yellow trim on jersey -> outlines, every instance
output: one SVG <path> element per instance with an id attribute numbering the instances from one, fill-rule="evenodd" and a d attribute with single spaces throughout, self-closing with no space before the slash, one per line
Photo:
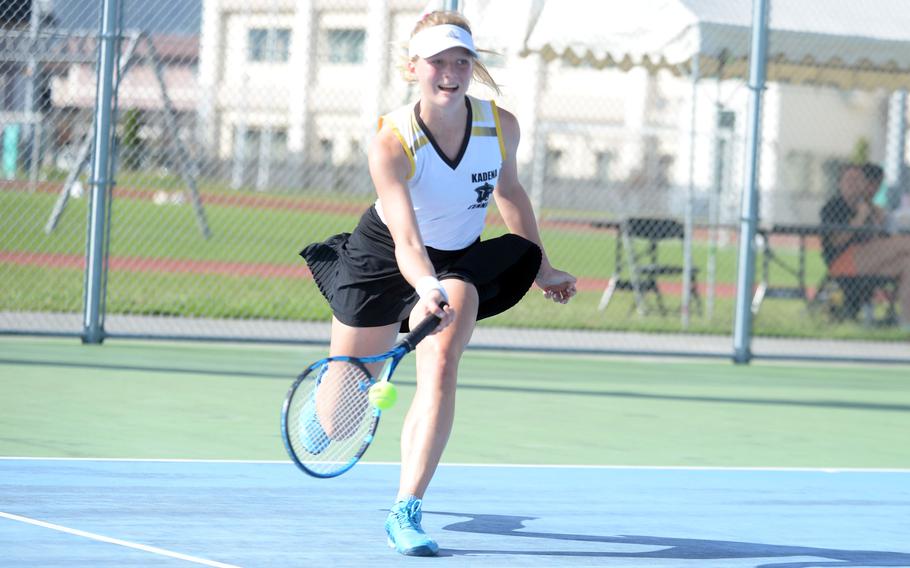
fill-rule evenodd
<path id="1" fill-rule="evenodd" d="M 419 135 L 414 145 L 414 154 L 418 151 L 424 146 L 429 143 L 429 139 L 424 135 Z"/>
<path id="2" fill-rule="evenodd" d="M 494 100 L 489 100 L 495 124 L 495 128 L 500 148 L 503 163 L 506 159 L 506 151 L 503 137 L 502 133 L 498 108 Z"/>
<path id="3" fill-rule="evenodd" d="M 396 126 L 391 129 L 398 139 L 404 150 L 408 158 L 410 167 L 409 172 L 407 178 L 409 180 L 413 177 L 416 172 L 416 165 L 414 156 L 409 146 L 405 141 L 402 135 Z"/>
<path id="4" fill-rule="evenodd" d="M 393 121 L 390 125 L 390 129 L 399 141 L 408 158 L 410 167 L 407 179 L 411 179 L 416 172 L 416 165 L 413 153 L 409 145 L 405 141 L 403 136 L 397 127 L 396 127 Z M 380 117 L 379 122 L 379 129 L 381 130 L 385 117 Z"/>
<path id="5" fill-rule="evenodd" d="M 473 126 L 471 132 L 472 136 L 497 136 L 497 131 L 495 127 L 487 126 Z"/>

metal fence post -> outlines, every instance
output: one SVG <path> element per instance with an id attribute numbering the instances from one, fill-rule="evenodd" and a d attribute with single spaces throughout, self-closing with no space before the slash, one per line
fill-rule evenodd
<path id="1" fill-rule="evenodd" d="M 98 54 L 97 87 L 95 107 L 94 146 L 92 158 L 91 199 L 88 218 L 84 291 L 83 343 L 100 343 L 104 340 L 103 319 L 103 308 L 107 266 L 108 212 L 108 200 L 113 181 L 111 177 L 113 158 L 113 111 L 116 94 L 114 90 L 114 73 L 119 45 L 121 0 L 102 0 L 102 8 Z"/>
<path id="2" fill-rule="evenodd" d="M 749 85 L 750 89 L 745 176 L 741 208 L 740 245 L 737 276 L 736 305 L 733 344 L 733 359 L 738 364 L 748 363 L 751 359 L 751 337 L 752 327 L 751 298 L 754 279 L 755 248 L 754 243 L 758 214 L 758 172 L 761 147 L 761 117 L 762 99 L 766 76 L 767 32 L 770 0 L 753 0 L 752 42 Z"/>
<path id="3" fill-rule="evenodd" d="M 908 92 L 905 90 L 897 90 L 891 94 L 888 106 L 888 115 L 885 157 L 885 182 L 888 186 L 887 209 L 901 208 L 901 201 L 908 181 L 905 169 L 905 158 L 907 147 L 907 138 L 906 134 L 907 124 L 906 120 Z"/>

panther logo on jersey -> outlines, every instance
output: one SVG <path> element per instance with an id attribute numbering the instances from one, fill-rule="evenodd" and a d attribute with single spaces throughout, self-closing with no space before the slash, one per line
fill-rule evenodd
<path id="1" fill-rule="evenodd" d="M 494 186 L 488 182 L 474 189 L 477 194 L 477 199 L 476 203 L 470 206 L 469 209 L 487 208 L 489 204 L 489 200 L 494 190 Z"/>

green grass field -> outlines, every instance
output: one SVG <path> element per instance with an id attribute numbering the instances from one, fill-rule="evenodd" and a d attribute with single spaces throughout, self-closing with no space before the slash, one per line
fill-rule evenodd
<path id="1" fill-rule="evenodd" d="M 905 438 L 910 425 L 910 367 L 819 364 L 755 364 L 740 367 L 724 361 L 648 361 L 603 357 L 467 351 L 460 370 L 456 426 L 444 460 L 450 463 L 505 463 L 614 465 L 910 468 Z M 120 341 L 114 339 L 101 346 L 83 346 L 75 340 L 0 337 L 0 456 L 141 458 L 286 459 L 279 432 L 279 409 L 293 377 L 310 361 L 323 355 L 319 349 L 274 346 Z M 365 460 L 397 462 L 399 429 L 414 386 L 413 357 L 407 358 L 397 376 L 400 392 L 399 405 L 383 415 L 378 437 Z"/>
<path id="2" fill-rule="evenodd" d="M 190 206 L 156 205 L 149 198 L 118 198 L 113 203 L 110 248 L 111 258 L 155 262 L 143 270 L 110 270 L 106 305 L 109 313 L 144 315 L 181 315 L 197 317 L 326 320 L 330 313 L 314 285 L 305 279 L 270 275 L 267 268 L 286 269 L 303 268 L 297 252 L 306 244 L 353 227 L 367 199 L 269 195 L 269 207 L 239 207 L 224 202 L 230 198 L 258 198 L 261 194 L 213 190 L 205 210 L 213 235 L 203 239 Z M 64 256 L 80 263 L 85 247 L 86 199 L 71 199 L 57 230 L 47 235 L 43 229 L 57 196 L 51 193 L 0 190 L 0 208 L 6 221 L 0 236 L 0 252 Z M 568 306 L 555 306 L 531 294 L 514 310 L 487 321 L 483 325 L 611 330 L 680 331 L 679 315 L 630 317 L 631 293 L 618 294 L 605 313 L 595 309 L 602 290 L 590 287 Z M 49 261 L 41 265 L 0 262 L 0 273 L 9 284 L 0 288 L 0 310 L 80 312 L 83 292 L 83 272 L 76 266 L 55 266 Z M 577 228 L 545 227 L 542 234 L 550 257 L 556 265 L 586 280 L 603 281 L 610 276 L 614 263 L 614 233 Z M 776 336 L 899 339 L 903 335 L 895 329 L 869 329 L 852 322 L 834 325 L 822 318 L 810 317 L 801 303 L 789 300 L 767 300 L 755 321 L 755 334 Z M 729 334 L 732 329 L 734 301 L 728 294 L 718 297 L 712 319 L 695 314 L 688 332 Z M 247 264 L 262 267 L 263 272 L 243 275 L 158 270 L 154 266 L 171 260 L 198 263 Z M 737 248 L 728 246 L 718 249 L 716 281 L 728 291 L 735 282 Z M 823 269 L 819 255 L 808 255 L 807 281 L 818 282 Z M 704 278 L 708 254 L 706 243 L 696 242 L 692 252 Z M 351 213 L 307 210 L 310 205 L 328 203 L 350 208 Z M 772 275 L 776 283 L 792 282 L 793 278 L 779 272 Z M 780 250 L 783 259 L 795 263 L 796 251 Z M 488 237 L 505 231 L 504 226 L 492 224 L 487 232 Z M 667 248 L 668 260 L 681 251 Z M 679 297 L 669 299 L 670 306 L 678 305 Z"/>

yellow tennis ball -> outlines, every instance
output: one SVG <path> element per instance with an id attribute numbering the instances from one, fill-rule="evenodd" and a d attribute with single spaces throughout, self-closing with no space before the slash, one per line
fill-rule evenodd
<path id="1" fill-rule="evenodd" d="M 388 410 L 393 407 L 397 400 L 397 389 L 393 384 L 387 381 L 380 381 L 372 386 L 368 391 L 368 399 L 373 406 L 381 410 Z"/>

